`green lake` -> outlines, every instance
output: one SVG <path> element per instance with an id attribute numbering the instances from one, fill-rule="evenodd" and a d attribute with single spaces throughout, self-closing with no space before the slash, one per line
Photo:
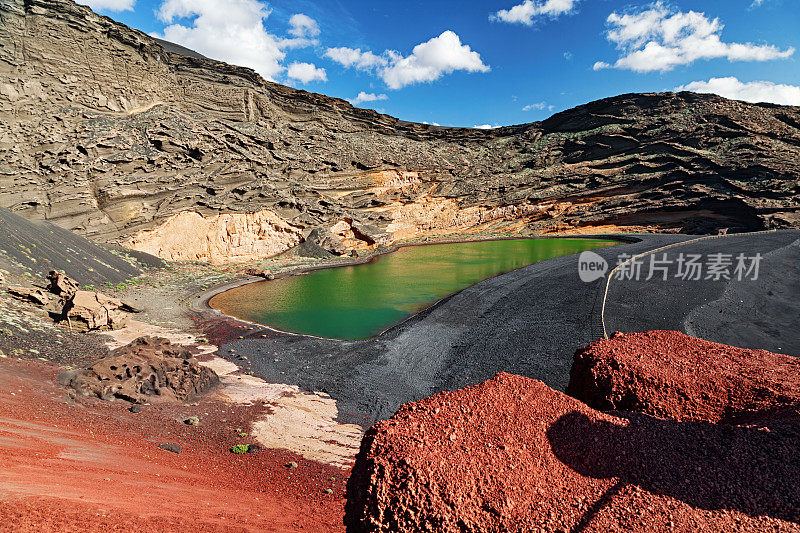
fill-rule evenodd
<path id="1" fill-rule="evenodd" d="M 554 257 L 578 253 L 585 250 L 619 244 L 615 241 L 592 239 L 523 239 L 405 247 L 365 264 L 314 271 L 308 274 L 249 284 L 215 295 L 208 304 L 230 316 L 285 331 L 338 339 L 361 339 L 371 337 L 440 299 L 485 279 Z"/>

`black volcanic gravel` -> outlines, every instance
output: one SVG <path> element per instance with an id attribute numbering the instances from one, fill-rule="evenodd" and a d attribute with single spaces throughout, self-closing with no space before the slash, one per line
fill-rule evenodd
<path id="1" fill-rule="evenodd" d="M 602 336 L 599 318 L 599 303 L 603 287 L 602 282 L 584 283 L 578 279 L 576 255 L 548 260 L 471 286 L 373 339 L 362 341 L 336 341 L 280 333 L 212 315 L 206 322 L 206 335 L 222 344 L 220 353 L 269 381 L 296 384 L 307 390 L 324 391 L 337 400 L 340 420 L 366 426 L 392 415 L 402 403 L 418 400 L 444 390 L 454 390 L 484 381 L 502 371 L 538 379 L 558 390 L 566 388 L 574 350 Z M 658 286 L 637 288 L 637 312 L 626 313 L 624 320 L 615 299 L 619 297 L 616 282 L 612 283 L 607 317 L 610 330 L 643 331 L 655 328 L 647 317 L 666 316 L 672 329 L 682 330 L 682 321 L 695 307 L 686 303 L 696 298 L 698 304 L 714 301 L 725 292 L 726 283 L 709 281 L 692 284 L 674 284 L 667 290 Z M 785 277 L 798 274 L 783 262 L 773 263 L 771 251 L 783 248 L 800 238 L 800 230 L 766 235 L 712 239 L 676 249 L 696 253 L 714 252 L 729 247 L 731 252 L 767 254 L 761 269 Z M 641 242 L 596 250 L 613 264 L 620 253 L 633 254 L 695 237 L 683 235 L 641 235 Z M 749 324 L 768 323 L 770 316 L 754 316 L 750 309 L 740 308 L 728 319 Z M 794 316 L 799 316 L 800 290 L 795 290 Z M 712 341 L 742 345 L 728 340 L 722 330 Z M 762 285 L 745 285 L 759 291 L 770 290 Z M 796 340 L 800 335 L 800 329 L 788 333 Z M 700 317 L 694 320 L 695 327 L 708 318 Z"/>

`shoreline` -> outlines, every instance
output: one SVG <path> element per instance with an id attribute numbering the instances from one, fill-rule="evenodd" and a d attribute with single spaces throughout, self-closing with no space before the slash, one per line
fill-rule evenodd
<path id="1" fill-rule="evenodd" d="M 552 236 L 538 235 L 523 237 L 500 236 L 483 239 L 449 239 L 432 242 L 419 242 L 395 244 L 380 251 L 375 251 L 367 256 L 354 258 L 334 264 L 297 266 L 274 275 L 273 280 L 252 276 L 223 283 L 202 291 L 197 291 L 186 298 L 190 301 L 189 310 L 210 318 L 216 317 L 235 321 L 248 326 L 267 329 L 280 334 L 341 342 L 356 342 L 378 338 L 422 313 L 435 307 L 467 287 L 431 302 L 403 319 L 388 326 L 375 335 L 361 339 L 338 339 L 293 332 L 279 329 L 269 325 L 245 320 L 225 313 L 209 305 L 210 300 L 220 294 L 250 284 L 275 280 L 302 275 L 321 270 L 363 265 L 407 247 L 430 246 L 479 242 L 522 240 L 562 239 L 579 239 L 614 240 L 622 244 L 630 244 L 642 241 L 637 235 L 661 235 L 657 233 L 616 234 L 556 235 Z M 515 271 L 513 270 L 496 274 L 477 283 Z M 519 268 L 525 268 L 531 265 L 526 265 Z"/>

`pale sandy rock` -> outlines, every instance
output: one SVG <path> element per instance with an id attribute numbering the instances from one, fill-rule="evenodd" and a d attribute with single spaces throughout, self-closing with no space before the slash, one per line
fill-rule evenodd
<path id="1" fill-rule="evenodd" d="M 114 350 L 129 344 L 138 338 L 147 336 L 165 338 L 170 341 L 172 345 L 190 346 L 197 352 L 198 356 L 205 356 L 217 351 L 217 347 L 206 342 L 201 342 L 197 336 L 181 331 L 146 323 L 133 319 L 129 319 L 123 328 L 116 330 L 103 332 L 104 336 L 109 339 L 105 344 L 109 349 Z M 209 365 L 204 362 L 200 363 L 212 368 L 219 376 L 231 372 L 230 368 L 225 372 L 221 371 L 220 367 Z M 222 358 L 213 358 L 226 364 L 228 362 Z M 238 368 L 235 364 L 230 363 L 234 370 Z"/>
<path id="2" fill-rule="evenodd" d="M 85 291 L 78 290 L 66 300 L 62 312 L 62 316 L 72 328 L 76 326 L 90 330 L 108 329 L 113 330 L 124 327 L 128 319 L 128 313 L 137 311 L 133 307 L 118 299 L 110 297 L 99 292 Z"/>
<path id="3" fill-rule="evenodd" d="M 261 445 L 270 448 L 288 449 L 308 459 L 346 468 L 353 464 L 364 431 L 359 425 L 338 423 L 338 409 L 335 400 L 323 393 L 302 391 L 296 386 L 279 383 L 269 383 L 257 377 L 245 374 L 233 363 L 218 357 L 214 357 L 199 364 L 214 371 L 219 377 L 221 385 L 216 393 L 223 401 L 244 405 L 262 403 L 269 406 L 269 412 L 253 423 L 252 434 Z"/>
<path id="4" fill-rule="evenodd" d="M 195 212 L 183 212 L 171 217 L 162 225 L 152 230 L 143 232 L 126 242 L 125 246 L 135 250 L 146 252 L 168 260 L 185 261 L 189 260 L 216 263 L 248 261 L 266 258 L 289 249 L 299 243 L 302 238 L 301 229 L 286 222 L 271 211 L 264 210 L 254 213 L 238 213 L 205 217 Z"/>
<path id="5" fill-rule="evenodd" d="M 269 403 L 272 413 L 253 424 L 253 434 L 260 444 L 270 448 L 281 448 L 290 449 L 308 459 L 326 463 L 343 468 L 349 467 L 354 462 L 364 431 L 360 426 L 352 424 L 343 424 L 336 421 L 338 411 L 335 400 L 323 393 L 298 392 L 283 396 Z"/>
<path id="6" fill-rule="evenodd" d="M 80 285 L 79 283 L 62 272 L 58 271 L 50 271 L 47 278 L 48 280 L 48 291 L 56 295 L 67 298 L 74 294 L 76 291 L 80 290 Z"/>
<path id="7" fill-rule="evenodd" d="M 23 300 L 29 301 L 38 305 L 48 305 L 51 301 L 50 295 L 49 295 L 40 288 L 14 286 L 10 286 L 6 289 L 11 295 Z M 2 279 L 0 276 L 0 282 Z"/>

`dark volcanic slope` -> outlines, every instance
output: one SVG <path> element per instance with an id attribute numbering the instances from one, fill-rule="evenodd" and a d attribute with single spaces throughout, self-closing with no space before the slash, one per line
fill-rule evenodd
<path id="1" fill-rule="evenodd" d="M 142 272 L 131 260 L 127 260 L 96 244 L 50 223 L 29 221 L 4 208 L 0 208 L 0 264 L 6 261 L 28 273 L 36 280 L 41 281 L 51 269 L 62 270 L 69 276 L 84 284 L 117 283 L 138 275 Z M 133 252 L 138 258 L 145 260 L 144 254 Z M 156 257 L 148 259 L 159 261 Z"/>
<path id="2" fill-rule="evenodd" d="M 800 112 L 799 108 L 749 104 L 691 93 L 634 94 L 601 100 L 558 114 L 543 122 L 486 131 L 420 125 L 354 107 L 343 101 L 266 82 L 251 70 L 169 50 L 147 35 L 114 22 L 68 0 L 4 0 L 0 12 L 0 204 L 30 218 L 46 218 L 62 226 L 105 240 L 119 239 L 158 225 L 171 215 L 188 209 L 208 214 L 269 209 L 305 229 L 347 218 L 387 230 L 395 236 L 522 218 L 538 230 L 556 230 L 581 225 L 653 226 L 695 232 L 721 227 L 755 228 L 797 226 L 800 165 Z"/>
<path id="3" fill-rule="evenodd" d="M 766 234 L 733 236 L 674 248 L 668 252 L 669 272 L 666 281 L 658 274 L 647 281 L 649 258 L 643 262 L 643 274 L 639 280 L 613 280 L 610 286 L 606 311 L 607 331 L 639 332 L 658 329 L 683 331 L 697 337 L 743 348 L 767 350 L 788 355 L 800 356 L 800 242 L 800 231 L 789 230 Z M 708 264 L 713 254 L 729 254 L 731 280 L 708 278 L 707 268 L 699 280 L 684 280 L 678 276 L 678 255 L 682 254 L 701 254 L 701 262 Z M 759 265 L 757 279 L 751 273 L 740 282 L 734 274 L 736 258 L 740 253 L 749 259 L 760 253 L 763 258 Z M 662 255 L 657 253 L 656 260 L 662 259 Z"/>
<path id="4" fill-rule="evenodd" d="M 308 390 L 325 391 L 337 400 L 341 419 L 367 426 L 394 413 L 400 404 L 424 398 L 443 390 L 455 390 L 484 381 L 503 371 L 538 379 L 558 390 L 565 390 L 576 349 L 598 339 L 599 313 L 605 279 L 583 284 L 578 277 L 577 254 L 548 260 L 475 284 L 373 339 L 351 342 L 334 341 L 254 329 L 220 348 L 221 355 L 247 356 L 246 366 L 268 381 L 297 384 Z M 717 253 L 763 254 L 760 282 L 686 281 L 665 284 L 657 280 L 612 283 L 606 315 L 608 330 L 645 331 L 656 328 L 691 332 L 688 327 L 710 326 L 724 321 L 726 326 L 700 333 L 706 339 L 742 347 L 767 349 L 791 355 L 800 355 L 800 328 L 796 322 L 800 312 L 799 287 L 783 280 L 796 280 L 799 230 L 784 230 L 773 233 L 705 240 L 676 247 L 669 252 L 706 255 Z M 683 235 L 641 235 L 641 242 L 594 250 L 613 265 L 621 254 L 635 254 L 691 239 Z M 728 305 L 720 314 L 721 296 L 734 290 L 746 304 Z M 685 322 L 686 315 L 694 317 L 691 325 Z M 776 313 L 778 302 L 784 306 Z"/>

